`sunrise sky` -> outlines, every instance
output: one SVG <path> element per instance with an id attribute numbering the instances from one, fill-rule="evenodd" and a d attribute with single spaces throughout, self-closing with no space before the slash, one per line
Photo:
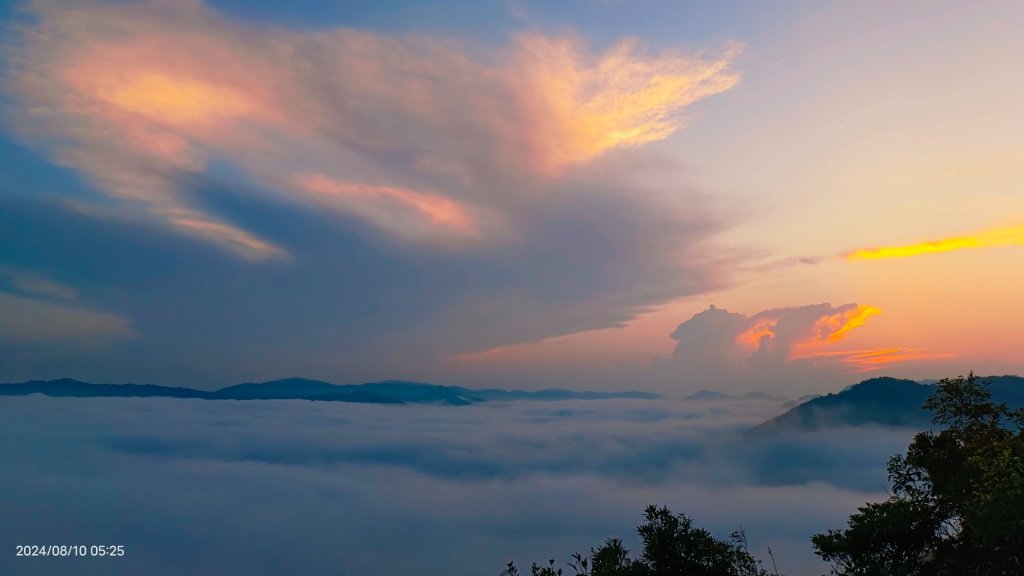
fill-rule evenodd
<path id="1" fill-rule="evenodd" d="M 964 373 L 1024 373 L 1024 34 L 1024 4 L 1017 2 L 641 2 L 601 1 L 407 2 L 95 1 L 0 3 L 0 381 L 63 377 L 208 387 L 297 375 L 344 383 L 394 378 L 483 387 L 762 391 L 796 395 L 827 390 L 874 375 L 938 378 Z"/>

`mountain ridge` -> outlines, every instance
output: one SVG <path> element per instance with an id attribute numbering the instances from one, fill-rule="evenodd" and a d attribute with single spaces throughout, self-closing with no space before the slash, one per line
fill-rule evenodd
<path id="1" fill-rule="evenodd" d="M 628 398 L 653 399 L 662 398 L 658 394 L 635 391 L 611 392 L 577 391 L 554 389 L 532 391 L 493 389 L 479 389 L 397 380 L 338 385 L 325 381 L 302 378 L 287 378 L 261 382 L 246 382 L 210 391 L 189 388 L 146 384 L 97 384 L 66 378 L 52 380 L 33 380 L 24 382 L 0 384 L 0 396 L 14 396 L 38 394 L 54 397 L 153 397 L 194 398 L 210 400 L 301 400 L 385 404 L 432 404 L 461 406 L 490 401 L 513 400 L 555 400 Z"/>
<path id="2" fill-rule="evenodd" d="M 744 400 L 749 400 L 770 401 L 782 403 L 792 402 L 790 398 L 784 396 L 776 395 L 755 391 L 739 395 L 703 389 L 692 394 L 685 396 L 683 400 L 698 401 L 721 401 Z"/>
<path id="3" fill-rule="evenodd" d="M 773 434 L 790 431 L 808 431 L 834 427 L 872 424 L 876 425 L 927 428 L 931 425 L 931 413 L 923 407 L 924 401 L 937 389 L 937 383 L 923 383 L 912 380 L 887 377 L 878 377 L 862 381 L 837 392 L 810 399 L 793 407 L 786 412 L 748 430 L 749 435 Z M 1024 377 L 1009 375 L 998 376 L 976 377 L 979 381 L 989 383 L 989 389 L 995 402 L 1002 402 L 1013 408 L 1024 406 Z"/>

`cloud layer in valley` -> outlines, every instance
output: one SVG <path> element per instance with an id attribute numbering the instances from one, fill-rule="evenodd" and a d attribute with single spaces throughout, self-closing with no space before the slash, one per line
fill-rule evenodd
<path id="1" fill-rule="evenodd" d="M 0 435 L 18 440 L 0 445 L 3 461 L 20 463 L 0 477 L 0 508 L 9 520 L 0 531 L 3 543 L 68 542 L 125 544 L 126 558 L 72 560 L 2 557 L 0 566 L 22 574 L 49 574 L 67 568 L 81 574 L 107 574 L 113 561 L 122 570 L 152 574 L 278 573 L 283 569 L 304 573 L 401 573 L 416 569 L 461 576 L 497 573 L 506 560 L 561 558 L 618 535 L 636 549 L 634 529 L 646 504 L 661 503 L 690 516 L 722 536 L 742 525 L 760 557 L 771 546 L 782 570 L 795 576 L 818 573 L 822 567 L 811 555 L 807 538 L 814 532 L 837 526 L 860 504 L 881 494 L 887 457 L 905 446 L 911 430 L 857 429 L 758 440 L 742 437 L 740 431 L 782 410 L 773 403 L 648 401 L 498 402 L 468 407 L 341 405 L 300 401 L 220 402 L 156 399 L 60 399 L 35 397 L 7 398 L 0 406 Z"/>

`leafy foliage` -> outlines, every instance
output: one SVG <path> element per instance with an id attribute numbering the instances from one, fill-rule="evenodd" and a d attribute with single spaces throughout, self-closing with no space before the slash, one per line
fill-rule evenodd
<path id="1" fill-rule="evenodd" d="M 1004 403 L 993 403 L 989 389 L 972 375 L 941 381 L 936 392 L 924 403 L 939 430 L 920 433 L 914 438 L 905 455 L 895 455 L 887 466 L 893 493 L 887 501 L 861 506 L 849 519 L 847 527 L 811 537 L 816 553 L 831 565 L 831 574 L 838 576 L 903 575 L 937 576 L 942 575 L 984 576 L 1024 574 L 1024 409 L 1009 410 Z"/>
<path id="2" fill-rule="evenodd" d="M 694 527 L 692 520 L 683 514 L 673 515 L 669 509 L 652 505 L 645 509 L 646 522 L 637 528 L 643 543 L 641 558 L 632 559 L 620 539 L 610 539 L 597 549 L 592 549 L 589 558 L 577 553 L 568 564 L 576 576 L 768 576 L 759 561 L 749 554 L 744 533 L 740 530 L 733 533 L 728 540 L 719 540 L 706 530 Z M 556 567 L 553 559 L 546 565 L 531 564 L 530 576 L 563 576 L 563 570 Z M 510 561 L 500 576 L 519 576 L 518 568 Z"/>

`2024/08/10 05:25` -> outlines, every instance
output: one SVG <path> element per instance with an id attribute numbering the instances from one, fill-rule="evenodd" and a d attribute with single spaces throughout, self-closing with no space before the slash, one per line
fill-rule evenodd
<path id="1" fill-rule="evenodd" d="M 126 555 L 124 545 L 17 545 L 15 552 L 16 557 L 118 557 Z"/>

